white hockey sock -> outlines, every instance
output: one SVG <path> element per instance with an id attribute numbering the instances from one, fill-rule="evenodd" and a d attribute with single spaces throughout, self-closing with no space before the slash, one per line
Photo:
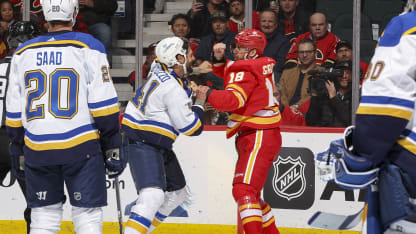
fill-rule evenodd
<path id="1" fill-rule="evenodd" d="M 162 189 L 156 188 L 144 188 L 139 192 L 139 196 L 137 200 L 136 205 L 132 207 L 131 212 L 129 219 L 126 224 L 125 230 L 125 234 L 146 234 L 151 225 L 153 219 L 157 211 L 164 202 L 164 194 Z"/>
<path id="2" fill-rule="evenodd" d="M 60 229 L 61 222 L 62 218 L 62 213 L 63 211 L 61 202 L 55 204 L 42 207 L 32 208 L 31 217 L 30 234 L 56 234 Z"/>
<path id="3" fill-rule="evenodd" d="M 75 228 L 76 233 L 79 234 L 102 234 L 103 213 L 101 208 L 87 208 L 73 207 L 72 210 L 72 217 Z"/>

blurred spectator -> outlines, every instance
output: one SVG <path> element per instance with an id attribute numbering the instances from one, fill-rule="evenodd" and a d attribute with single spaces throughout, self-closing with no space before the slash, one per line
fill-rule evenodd
<path id="1" fill-rule="evenodd" d="M 146 54 L 146 58 L 144 63 L 142 67 L 142 80 L 144 81 L 146 79 L 151 67 L 151 65 L 156 57 L 155 52 L 155 48 L 157 44 L 157 41 L 156 43 L 152 43 L 152 44 L 148 46 Z M 133 91 L 135 87 L 135 71 L 134 71 L 129 74 L 129 82 L 133 87 Z"/>
<path id="2" fill-rule="evenodd" d="M 296 67 L 284 70 L 282 76 L 280 80 L 280 84 L 282 87 L 281 100 L 281 104 L 285 105 L 297 110 L 304 103 L 310 99 L 310 93 L 308 92 L 309 86 L 309 81 L 310 75 L 306 73 L 311 70 L 322 70 L 324 69 L 315 63 L 316 51 L 316 44 L 311 39 L 307 38 L 299 42 L 298 47 L 298 57 L 299 63 Z"/>
<path id="3" fill-rule="evenodd" d="M 306 113 L 308 108 L 309 108 L 309 101 L 303 104 L 299 110 L 290 108 L 290 107 L 281 103 L 281 99 L 282 87 L 279 83 L 274 86 L 273 95 L 279 103 L 279 110 L 281 114 L 281 125 L 291 125 L 304 126 L 306 125 L 304 113 Z M 301 108 L 303 111 L 305 112 L 301 112 Z"/>
<path id="4" fill-rule="evenodd" d="M 170 19 L 169 24 L 174 35 L 178 37 L 184 37 L 188 39 L 190 43 L 191 48 L 194 54 L 195 54 L 197 48 L 199 44 L 199 39 L 195 38 L 189 38 L 190 28 L 190 20 L 188 16 L 184 14 L 180 13 L 172 16 L 171 21 Z"/>
<path id="5" fill-rule="evenodd" d="M 164 9 L 165 1 L 166 0 L 145 0 L 144 3 L 144 12 L 147 13 L 162 13 Z"/>
<path id="6" fill-rule="evenodd" d="M 278 29 L 280 33 L 288 37 L 289 40 L 292 44 L 296 38 L 300 35 L 307 32 L 309 29 L 309 21 L 310 13 L 298 7 L 300 0 L 280 0 L 280 8 L 278 25 L 279 25 Z"/>
<path id="7" fill-rule="evenodd" d="M 290 43 L 288 39 L 277 30 L 278 26 L 277 21 L 277 13 L 270 9 L 266 9 L 260 13 L 260 31 L 264 33 L 267 39 L 267 43 L 262 56 L 266 56 L 276 60 L 276 66 L 274 67 L 275 77 L 275 83 L 279 80 L 283 69 L 285 58 L 290 48 Z"/>
<path id="8" fill-rule="evenodd" d="M 310 91 L 312 96 L 310 100 L 310 106 L 306 115 L 306 122 L 308 126 L 342 127 L 345 127 L 351 125 L 351 116 L 352 88 L 351 84 L 352 80 L 352 64 L 351 59 L 347 61 L 337 61 L 334 69 L 341 69 L 343 75 L 334 79 L 334 81 L 321 79 L 311 79 L 310 82 L 314 84 Z M 323 87 L 319 89 L 316 87 Z"/>
<path id="9" fill-rule="evenodd" d="M 100 41 L 102 42 L 106 50 L 109 63 L 111 66 L 112 38 L 110 20 L 112 16 L 117 9 L 117 0 L 79 0 L 79 11 L 82 16 L 83 21 L 86 23 L 88 31 L 91 34 Z"/>
<path id="10" fill-rule="evenodd" d="M 223 0 L 193 0 L 191 8 L 187 13 L 191 20 L 191 28 L 190 37 L 201 38 L 212 33 L 211 22 L 211 17 L 213 13 L 217 11 L 221 11 L 226 12 L 227 8 L 227 3 Z"/>
<path id="11" fill-rule="evenodd" d="M 310 32 L 305 33 L 298 36 L 292 45 L 291 49 L 286 57 L 285 68 L 289 68 L 294 67 L 298 63 L 297 58 L 297 44 L 302 40 L 306 38 L 310 38 L 314 40 L 317 46 L 317 54 L 315 62 L 320 65 L 327 66 L 333 66 L 336 59 L 335 48 L 339 40 L 334 34 L 328 31 L 328 23 L 325 15 L 321 13 L 314 13 L 310 18 L 310 23 L 309 28 Z"/>
<path id="12" fill-rule="evenodd" d="M 7 44 L 8 30 L 10 25 L 15 22 L 15 10 L 13 4 L 10 0 L 4 0 L 0 1 L 0 37 L 3 42 L 6 42 L 6 47 L 9 48 Z"/>
<path id="13" fill-rule="evenodd" d="M 245 29 L 245 11 L 244 0 L 230 0 L 229 5 L 230 18 L 228 22 L 228 28 L 229 30 L 237 33 Z M 259 13 L 253 10 L 252 15 L 252 28 L 257 29 L 261 28 L 260 27 L 259 18 Z"/>
<path id="14" fill-rule="evenodd" d="M 352 46 L 350 42 L 345 40 L 342 40 L 338 42 L 336 46 L 336 53 L 337 61 L 353 60 L 352 59 Z M 368 64 L 364 62 L 360 61 L 360 73 L 361 73 L 360 77 L 361 77 L 360 81 L 362 81 L 364 77 L 368 67 Z"/>
<path id="15" fill-rule="evenodd" d="M 211 23 L 212 21 L 212 33 L 202 38 L 198 47 L 195 53 L 195 56 L 198 61 L 197 64 L 203 61 L 212 61 L 212 50 L 214 45 L 218 43 L 224 43 L 227 49 L 225 55 L 226 59 L 233 60 L 233 56 L 231 52 L 230 45 L 234 40 L 236 33 L 228 30 L 227 25 L 227 19 L 224 11 L 216 11 L 212 16 Z"/>

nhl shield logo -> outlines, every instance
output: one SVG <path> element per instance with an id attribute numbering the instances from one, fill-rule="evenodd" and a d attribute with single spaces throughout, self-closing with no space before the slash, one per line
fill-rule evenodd
<path id="1" fill-rule="evenodd" d="M 273 183 L 273 189 L 275 193 L 289 201 L 294 198 L 301 196 L 305 190 L 306 186 L 305 171 L 305 164 L 299 156 L 295 159 L 290 156 L 285 158 L 279 157 L 273 164 L 274 168 Z"/>
<path id="2" fill-rule="evenodd" d="M 74 199 L 78 201 L 81 200 L 81 192 L 74 192 Z"/>

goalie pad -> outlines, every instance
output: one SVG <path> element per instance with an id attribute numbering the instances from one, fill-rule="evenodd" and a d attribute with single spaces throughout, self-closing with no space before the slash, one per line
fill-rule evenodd
<path id="1" fill-rule="evenodd" d="M 416 215 L 416 186 L 414 178 L 411 178 L 408 174 L 404 172 L 397 166 L 393 164 L 385 164 L 380 171 L 379 189 L 380 209 L 381 222 L 385 229 L 393 223 Z"/>

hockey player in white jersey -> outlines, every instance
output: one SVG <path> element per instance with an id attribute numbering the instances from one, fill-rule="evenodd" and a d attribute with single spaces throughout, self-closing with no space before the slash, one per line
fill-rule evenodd
<path id="1" fill-rule="evenodd" d="M 102 207 L 107 204 L 105 174 L 106 168 L 109 175 L 114 176 L 122 172 L 124 166 L 119 153 L 121 142 L 118 120 L 119 113 L 117 97 L 109 72 L 109 68 L 104 47 L 100 42 L 88 34 L 71 32 L 78 10 L 78 0 L 41 0 L 43 11 L 49 26 L 49 33 L 28 41 L 17 48 L 12 58 L 9 83 L 6 99 L 6 125 L 10 141 L 10 151 L 12 158 L 24 159 L 24 168 L 19 167 L 20 172 L 25 174 L 28 205 L 32 210 L 31 234 L 56 234 L 60 228 L 62 216 L 62 207 L 67 197 L 72 207 L 72 217 L 76 233 L 81 234 L 102 234 Z M 64 183 L 68 192 L 68 197 L 64 193 Z"/>
<path id="2" fill-rule="evenodd" d="M 347 129 L 344 138 L 332 142 L 328 151 L 317 155 L 319 165 L 324 165 L 327 161 L 332 163 L 335 182 L 341 186 L 353 189 L 368 187 L 367 200 L 368 205 L 367 220 L 367 233 L 375 234 L 386 233 L 416 233 L 416 223 L 410 222 L 416 215 L 416 104 L 416 19 L 416 0 L 409 0 L 404 13 L 395 17 L 390 21 L 380 39 L 366 74 L 362 89 L 362 94 L 360 104 L 356 113 L 356 125 Z M 328 176 L 327 172 L 322 175 Z"/>
<path id="3" fill-rule="evenodd" d="M 190 97 L 191 93 L 186 84 L 185 76 L 194 58 L 189 42 L 184 38 L 170 37 L 160 41 L 157 45 L 155 51 L 157 57 L 153 62 L 146 81 L 137 91 L 128 104 L 122 122 L 122 130 L 129 139 L 130 143 L 128 147 L 128 161 L 138 194 L 138 198 L 131 210 L 131 214 L 126 224 L 125 234 L 149 233 L 157 227 L 177 206 L 181 205 L 186 197 L 185 180 L 183 173 L 176 156 L 172 149 L 172 145 L 180 133 L 190 136 L 197 136 L 203 131 L 203 123 L 205 95 L 197 93 L 195 104 L 193 105 Z"/>

